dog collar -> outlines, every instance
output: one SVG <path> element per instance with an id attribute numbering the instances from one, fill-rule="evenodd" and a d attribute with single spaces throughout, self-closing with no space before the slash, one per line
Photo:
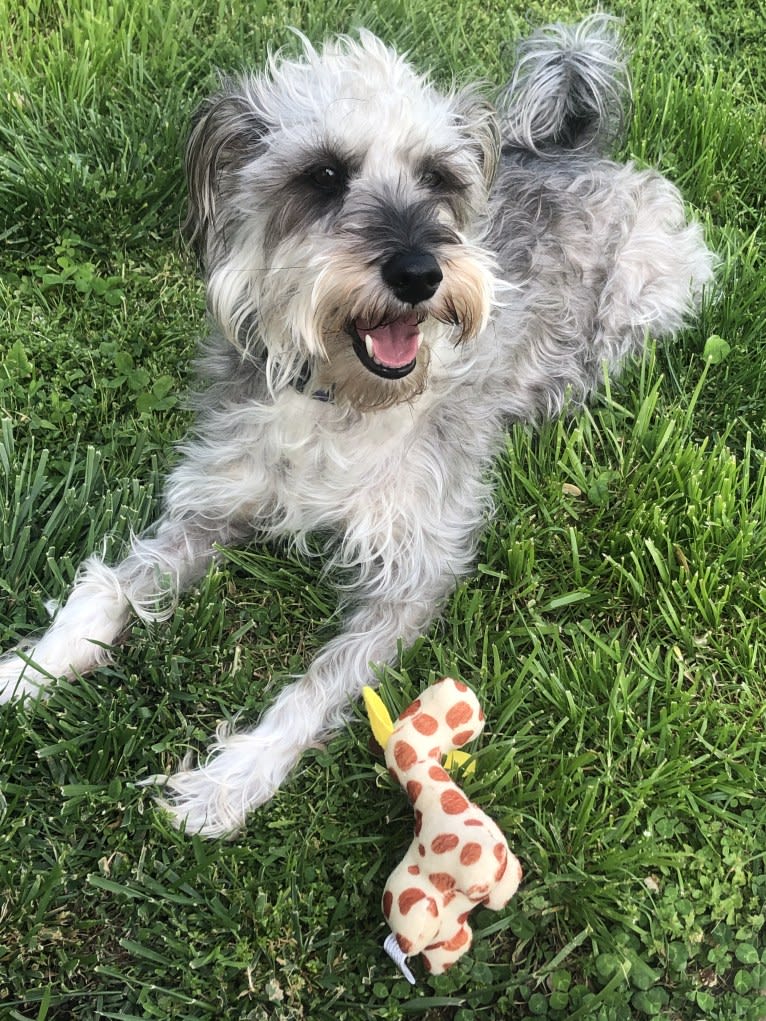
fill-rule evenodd
<path id="1" fill-rule="evenodd" d="M 306 393 L 312 374 L 312 367 L 310 361 L 306 360 L 303 364 L 293 384 L 296 391 L 300 394 Z M 326 403 L 332 403 L 334 399 L 333 388 L 326 389 L 318 389 L 309 391 L 306 395 L 311 398 Z"/>

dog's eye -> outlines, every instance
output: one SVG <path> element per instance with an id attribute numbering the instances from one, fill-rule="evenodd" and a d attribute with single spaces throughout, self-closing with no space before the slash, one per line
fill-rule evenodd
<path id="1" fill-rule="evenodd" d="M 340 195 L 345 191 L 347 180 L 346 174 L 339 167 L 328 165 L 322 165 L 308 169 L 305 176 L 316 189 L 327 195 Z"/>
<path id="2" fill-rule="evenodd" d="M 445 184 L 445 177 L 438 169 L 430 168 L 421 173 L 419 180 L 421 185 L 431 190 L 438 190 L 443 188 Z"/>
<path id="3" fill-rule="evenodd" d="M 458 196 L 466 190 L 467 183 L 460 174 L 451 167 L 440 164 L 429 164 L 424 165 L 418 176 L 418 180 L 421 186 L 432 192 L 446 196 Z"/>

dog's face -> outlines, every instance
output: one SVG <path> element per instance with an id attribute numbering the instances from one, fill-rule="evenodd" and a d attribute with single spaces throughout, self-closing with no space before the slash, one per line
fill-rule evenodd
<path id="1" fill-rule="evenodd" d="M 233 80 L 200 111 L 188 146 L 189 225 L 206 267 L 210 310 L 231 342 L 265 356 L 273 386 L 293 381 L 307 360 L 319 386 L 334 389 L 335 399 L 365 411 L 409 399 L 425 388 L 436 347 L 444 354 L 459 340 L 474 336 L 487 320 L 492 294 L 492 265 L 477 236 L 497 158 L 497 134 L 490 108 L 470 90 L 442 95 L 376 38 L 363 32 L 358 41 L 338 40 L 317 53 L 307 44 L 301 61 L 271 61 L 266 75 Z"/>

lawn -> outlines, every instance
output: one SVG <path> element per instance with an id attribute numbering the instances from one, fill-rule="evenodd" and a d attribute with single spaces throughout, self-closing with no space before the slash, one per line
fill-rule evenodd
<path id="1" fill-rule="evenodd" d="M 515 427 L 496 469 L 498 515 L 481 544 L 476 575 L 458 589 L 439 624 L 381 676 L 383 696 L 394 713 L 444 672 L 457 673 L 476 688 L 489 720 L 466 791 L 497 820 L 526 871 L 522 889 L 503 913 L 475 912 L 475 946 L 446 976 L 406 984 L 382 950 L 381 889 L 411 839 L 412 812 L 371 749 L 362 713 L 326 747 L 306 755 L 298 772 L 233 842 L 204 841 L 175 832 L 139 781 L 167 771 L 237 709 L 252 721 L 337 626 L 333 588 L 310 559 L 262 546 L 229 552 L 162 627 L 135 626 L 111 666 L 86 679 L 59 684 L 49 701 L 0 707 L 0 1018 L 30 1021 L 366 1019 L 612 1021 L 657 1017 L 669 1021 L 766 1018 L 766 783 L 766 285 L 763 219 L 766 182 L 766 10 L 763 0 L 622 0 L 610 8 L 623 17 L 635 87 L 633 119 L 621 155 L 658 167 L 678 182 L 722 262 L 700 320 L 669 347 L 653 349 L 585 413 L 533 432 Z M 507 72 L 513 39 L 533 25 L 588 14 L 586 4 L 507 0 L 295 0 L 165 0 L 0 0 L 0 649 L 46 624 L 48 602 L 63 597 L 84 554 L 105 545 L 113 556 L 156 512 L 162 477 L 189 420 L 183 400 L 190 359 L 205 328 L 202 287 L 178 234 L 184 206 L 181 160 L 188 118 L 224 70 L 261 62 L 269 45 L 297 46 L 290 24 L 314 38 L 365 24 L 409 51 L 439 79 L 480 76 L 497 86 Z"/>

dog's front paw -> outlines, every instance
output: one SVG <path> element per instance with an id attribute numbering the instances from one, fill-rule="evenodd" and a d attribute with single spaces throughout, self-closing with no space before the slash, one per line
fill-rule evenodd
<path id="1" fill-rule="evenodd" d="M 210 765 L 193 768 L 183 768 L 166 779 L 163 785 L 163 793 L 157 802 L 170 816 L 174 826 L 189 834 L 194 833 L 210 838 L 235 836 L 244 824 L 247 813 L 270 799 L 275 790 L 254 776 L 249 777 L 245 787 L 239 778 L 221 775 L 216 762 L 213 769 Z"/>
<path id="2" fill-rule="evenodd" d="M 268 801 L 297 761 L 302 749 L 288 742 L 283 744 L 265 739 L 259 728 L 249 733 L 232 734 L 222 726 L 217 735 L 217 741 L 204 765 L 192 769 L 189 757 L 181 763 L 181 769 L 164 780 L 162 796 L 157 801 L 170 815 L 174 825 L 188 833 L 197 833 L 206 837 L 233 836 L 244 824 L 248 813 Z"/>
<path id="3" fill-rule="evenodd" d="M 36 697 L 44 693 L 51 680 L 51 675 L 45 673 L 33 666 L 27 658 L 14 650 L 0 657 L 0 705 L 25 696 Z"/>

